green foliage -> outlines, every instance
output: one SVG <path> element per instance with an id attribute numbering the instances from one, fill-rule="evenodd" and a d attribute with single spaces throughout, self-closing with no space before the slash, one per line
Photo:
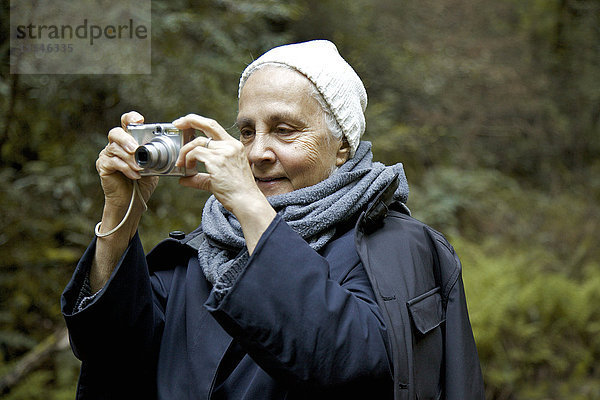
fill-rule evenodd
<path id="1" fill-rule="evenodd" d="M 17 360 L 62 324 L 57 300 L 102 213 L 102 196 L 94 166 L 98 152 L 105 146 L 107 130 L 119 124 L 120 114 L 135 108 L 150 122 L 167 121 L 191 112 L 214 118 L 234 135 L 238 77 L 244 65 L 277 44 L 319 38 L 331 39 L 363 79 L 369 94 L 366 140 L 372 141 L 376 159 L 389 164 L 403 161 L 411 187 L 410 206 L 415 216 L 450 236 L 461 257 L 473 325 L 482 360 L 489 399 L 592 399 L 599 391 L 599 315 L 595 309 L 600 291 L 598 234 L 600 225 L 600 1 L 480 0 L 378 0 L 292 0 L 204 0 L 197 2 L 156 0 L 152 2 L 152 75 L 9 75 L 7 30 L 0 31 L 0 174 L 0 375 L 12 368 Z M 173 229 L 191 231 L 199 224 L 206 194 L 179 186 L 176 179 L 162 179 L 139 228 L 147 250 Z M 7 399 L 72 398 L 77 374 L 77 362 L 70 353 L 62 353 L 9 392 Z M 8 0 L 1 2 L 0 25 L 9 26 Z M 115 62 L 135 54 L 116 54 Z"/>
<path id="2" fill-rule="evenodd" d="M 452 167 L 431 168 L 424 174 L 421 180 L 414 185 L 411 195 L 410 205 L 414 205 L 416 217 L 448 233 L 460 232 L 465 235 L 470 233 L 477 234 L 483 231 L 491 232 L 505 227 L 482 226 L 484 224 L 505 223 L 515 211 L 513 200 L 522 192 L 517 183 L 512 179 L 494 170 L 485 169 L 469 170 L 464 170 Z"/>
<path id="3" fill-rule="evenodd" d="M 497 243 L 478 244 L 455 237 L 453 241 L 464 265 L 464 278 L 471 319 L 483 368 L 489 398 L 541 399 L 546 398 L 592 399 L 600 390 L 600 370 L 596 367 L 600 355 L 600 312 L 597 306 L 600 296 L 600 266 L 596 261 L 581 266 L 581 279 L 570 278 L 566 273 L 545 271 L 543 263 L 555 262 L 548 249 L 524 244 L 499 251 Z"/>
<path id="4" fill-rule="evenodd" d="M 476 241 L 484 237 L 500 238 L 505 246 L 521 246 L 523 241 L 535 248 L 548 248 L 556 262 L 549 262 L 539 259 L 536 264 L 550 270 L 556 270 L 577 277 L 581 276 L 580 266 L 600 258 L 600 250 L 595 244 L 600 222 L 600 210 L 594 196 L 586 197 L 581 194 L 587 188 L 574 185 L 567 191 L 552 194 L 535 190 L 497 171 L 483 169 L 469 170 L 452 167 L 431 168 L 424 174 L 421 180 L 411 187 L 411 197 L 409 205 L 417 218 L 427 222 L 441 231 Z"/>
<path id="5" fill-rule="evenodd" d="M 76 384 L 79 373 L 79 361 L 69 352 L 62 352 L 42 368 L 33 372 L 26 377 L 24 381 L 2 399 L 8 400 L 73 400 L 76 388 Z"/>

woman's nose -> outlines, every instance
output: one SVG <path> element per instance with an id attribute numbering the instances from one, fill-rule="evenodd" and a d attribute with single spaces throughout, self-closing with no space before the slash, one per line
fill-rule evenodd
<path id="1" fill-rule="evenodd" d="M 267 162 L 273 162 L 277 159 L 271 142 L 271 139 L 267 133 L 262 133 L 256 132 L 254 139 L 248 146 L 249 147 L 247 155 L 248 159 L 251 164 L 259 164 Z"/>

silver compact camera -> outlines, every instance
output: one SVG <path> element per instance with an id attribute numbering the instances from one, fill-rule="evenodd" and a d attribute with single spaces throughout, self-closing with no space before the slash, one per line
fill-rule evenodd
<path id="1" fill-rule="evenodd" d="M 178 129 L 171 123 L 135 124 L 136 123 L 127 125 L 127 130 L 137 141 L 140 146 L 135 150 L 135 159 L 137 164 L 144 169 L 139 173 L 143 176 L 183 176 L 194 175 L 196 171 L 186 171 L 185 167 L 179 167 L 175 166 L 179 153 L 181 148 L 194 137 L 193 130 L 185 131 Z"/>

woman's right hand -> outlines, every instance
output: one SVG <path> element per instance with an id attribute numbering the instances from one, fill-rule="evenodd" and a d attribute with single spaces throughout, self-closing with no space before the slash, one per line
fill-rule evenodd
<path id="1" fill-rule="evenodd" d="M 145 207 L 158 182 L 158 176 L 141 177 L 140 173 L 141 169 L 135 161 L 134 153 L 138 146 L 137 142 L 125 129 L 129 123 L 143 123 L 144 119 L 139 113 L 133 111 L 122 115 L 121 120 L 121 127 L 112 128 L 108 135 L 109 143 L 100 153 L 96 163 L 96 167 L 101 180 L 105 201 L 101 224 L 100 233 L 105 233 L 117 226 L 124 218 L 130 203 L 133 190 L 133 180 L 137 181 L 143 199 L 137 199 L 126 221 L 120 228 L 109 235 L 99 238 L 96 244 L 94 259 L 90 271 L 90 285 L 93 292 L 100 290 L 108 281 L 120 258 L 137 230 L 138 224 Z"/>
<path id="2" fill-rule="evenodd" d="M 127 125 L 134 123 L 144 123 L 144 118 L 138 112 L 132 111 L 121 115 L 121 127 L 116 127 L 110 130 L 108 134 L 109 143 L 100 153 L 96 163 L 96 168 L 100 177 L 105 197 L 105 207 L 117 209 L 127 209 L 131 200 L 133 186 L 132 181 L 137 179 L 144 204 L 148 201 L 158 182 L 158 176 L 142 177 L 139 172 L 143 169 L 136 164 L 134 153 L 138 146 L 137 142 L 126 130 Z M 133 207 L 140 208 L 145 206 L 140 201 L 136 201 Z"/>

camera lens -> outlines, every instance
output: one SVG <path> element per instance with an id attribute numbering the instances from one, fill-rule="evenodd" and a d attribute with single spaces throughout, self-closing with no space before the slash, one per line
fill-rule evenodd
<path id="1" fill-rule="evenodd" d="M 137 162 L 140 167 L 145 167 L 148 163 L 149 162 L 151 157 L 150 153 L 146 147 L 147 146 L 139 146 L 135 151 L 135 162 Z"/>
<path id="2" fill-rule="evenodd" d="M 150 158 L 150 155 L 148 151 L 145 146 L 141 146 L 136 149 L 135 155 L 135 159 L 138 165 L 142 167 L 144 167 L 148 162 Z"/>
<path id="3" fill-rule="evenodd" d="M 135 154 L 135 159 L 138 165 L 143 168 L 152 170 L 159 173 L 165 173 L 174 168 L 177 157 L 177 150 L 169 139 L 161 136 L 162 137 L 157 137 L 148 143 L 137 148 Z"/>

